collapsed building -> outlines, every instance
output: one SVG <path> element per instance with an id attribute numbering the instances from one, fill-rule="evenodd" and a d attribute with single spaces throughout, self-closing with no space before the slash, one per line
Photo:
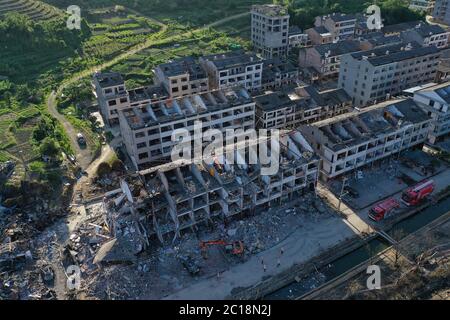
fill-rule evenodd
<path id="1" fill-rule="evenodd" d="M 257 144 L 266 143 L 269 154 L 276 152 L 275 161 L 279 161 L 279 168 L 274 175 L 264 175 L 262 169 L 266 165 L 258 161 L 251 165 L 250 160 L 254 149 L 236 145 L 232 152 L 234 160 L 230 161 L 228 155 L 218 153 L 209 161 L 202 159 L 198 161 L 176 161 L 141 171 L 134 177 L 122 182 L 122 190 L 105 200 L 104 204 L 110 227 L 115 237 L 121 234 L 124 225 L 134 224 L 133 230 L 137 231 L 138 237 L 144 247 L 148 237 L 156 236 L 162 243 L 170 233 L 175 239 L 181 236 L 183 230 L 194 228 L 201 224 L 207 225 L 216 220 L 225 221 L 242 212 L 252 212 L 265 206 L 269 207 L 277 202 L 291 199 L 295 196 L 314 188 L 318 177 L 319 159 L 300 132 L 294 131 L 283 134 L 277 143 L 258 140 Z"/>
<path id="2" fill-rule="evenodd" d="M 302 125 L 300 130 L 322 159 L 321 178 L 325 180 L 331 179 L 340 175 L 394 154 L 398 154 L 403 150 L 425 143 L 431 126 L 431 119 L 417 104 L 413 99 L 406 99 L 386 102 L 360 110 L 308 125 Z"/>

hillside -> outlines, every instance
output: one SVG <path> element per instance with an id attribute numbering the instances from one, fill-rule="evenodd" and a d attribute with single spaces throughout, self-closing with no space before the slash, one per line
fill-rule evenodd
<path id="1" fill-rule="evenodd" d="M 47 20 L 57 18 L 63 16 L 64 13 L 60 10 L 54 7 L 44 3 L 40 1 L 30 0 L 0 0 L 0 19 L 4 18 L 6 14 L 10 12 L 14 12 L 26 15 L 33 20 Z"/>

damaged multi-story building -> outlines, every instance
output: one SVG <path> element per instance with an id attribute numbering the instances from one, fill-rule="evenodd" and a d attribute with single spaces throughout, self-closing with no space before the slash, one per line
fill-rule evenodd
<path id="1" fill-rule="evenodd" d="M 121 222 L 134 219 L 145 236 L 158 238 L 162 242 L 169 237 L 169 239 L 180 237 L 183 230 L 187 230 L 216 221 L 226 221 L 241 213 L 250 212 L 288 200 L 314 189 L 318 177 L 319 158 L 315 156 L 312 148 L 298 131 L 284 133 L 276 145 L 267 142 L 268 153 L 276 152 L 279 156 L 273 158 L 280 163 L 276 174 L 264 175 L 261 169 L 264 165 L 258 161 L 249 165 L 249 153 L 254 152 L 252 148 L 241 149 L 238 145 L 233 150 L 232 163 L 228 161 L 228 155 L 217 154 L 213 161 L 174 162 L 150 168 L 139 172 L 134 181 L 122 182 L 123 195 L 106 201 L 105 206 L 108 212 L 109 225 L 119 228 Z"/>
<path id="2" fill-rule="evenodd" d="M 295 26 L 291 26 L 290 28 L 289 26 L 289 34 L 288 32 L 289 38 L 289 51 L 291 51 L 295 48 L 307 47 L 312 45 L 312 44 L 309 38 L 308 34 L 304 33 L 299 27 Z"/>
<path id="3" fill-rule="evenodd" d="M 301 132 L 322 159 L 321 178 L 326 180 L 335 178 L 343 174 L 395 154 L 399 154 L 404 150 L 424 143 L 429 133 L 432 119 L 423 111 L 413 99 L 403 99 L 405 100 L 390 101 L 369 107 L 360 111 L 356 111 L 312 124 L 299 127 Z"/>
<path id="4" fill-rule="evenodd" d="M 413 99 L 426 113 L 430 115 L 433 121 L 429 133 L 429 142 L 433 144 L 440 138 L 450 133 L 450 112 L 449 108 L 450 104 L 450 83 L 448 82 L 443 84 L 428 86 L 425 88 L 414 88 L 408 91 L 413 94 Z"/>
<path id="5" fill-rule="evenodd" d="M 172 140 L 172 134 L 175 129 L 187 129 L 194 138 L 194 125 L 196 121 L 201 122 L 203 132 L 209 129 L 217 129 L 223 131 L 227 129 L 242 129 L 246 130 L 254 128 L 255 118 L 255 104 L 246 90 L 242 88 L 232 88 L 224 90 L 217 90 L 174 99 L 160 100 L 153 103 L 144 104 L 119 113 L 121 131 L 124 144 L 132 161 L 137 168 L 143 165 L 165 160 L 171 157 L 172 148 L 177 142 Z"/>
<path id="6" fill-rule="evenodd" d="M 341 89 L 336 89 L 320 92 L 313 86 L 306 85 L 294 88 L 285 88 L 274 91 L 266 92 L 265 94 L 253 97 L 256 103 L 256 127 L 263 129 L 279 129 L 296 128 L 300 125 L 315 122 L 333 117 L 353 110 L 351 104 L 351 99 L 345 91 Z"/>
<path id="7" fill-rule="evenodd" d="M 333 43 L 334 37 L 332 33 L 323 26 L 315 26 L 317 27 L 310 28 L 306 30 L 305 31 L 305 32 L 308 36 L 309 40 L 310 40 L 312 45 L 319 45 Z"/>

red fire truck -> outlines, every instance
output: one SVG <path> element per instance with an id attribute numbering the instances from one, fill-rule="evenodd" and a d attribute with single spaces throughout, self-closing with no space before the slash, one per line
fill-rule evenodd
<path id="1" fill-rule="evenodd" d="M 419 184 L 414 187 L 407 190 L 402 194 L 402 202 L 403 202 L 408 206 L 414 206 L 419 204 L 434 191 L 435 185 L 433 180 L 428 180 Z"/>
<path id="2" fill-rule="evenodd" d="M 386 218 L 398 208 L 400 207 L 400 204 L 396 199 L 390 198 L 374 206 L 370 211 L 368 215 L 371 219 L 378 222 Z"/>

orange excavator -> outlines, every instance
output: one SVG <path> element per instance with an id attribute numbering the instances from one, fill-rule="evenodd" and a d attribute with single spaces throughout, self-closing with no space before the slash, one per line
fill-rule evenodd
<path id="1" fill-rule="evenodd" d="M 231 243 L 227 242 L 224 240 L 213 240 L 211 241 L 201 241 L 200 244 L 200 248 L 202 252 L 202 256 L 206 259 L 208 258 L 207 255 L 207 249 L 209 246 L 218 245 L 225 247 L 225 251 L 237 256 L 242 256 L 244 252 L 244 245 L 242 241 L 235 241 Z"/>

